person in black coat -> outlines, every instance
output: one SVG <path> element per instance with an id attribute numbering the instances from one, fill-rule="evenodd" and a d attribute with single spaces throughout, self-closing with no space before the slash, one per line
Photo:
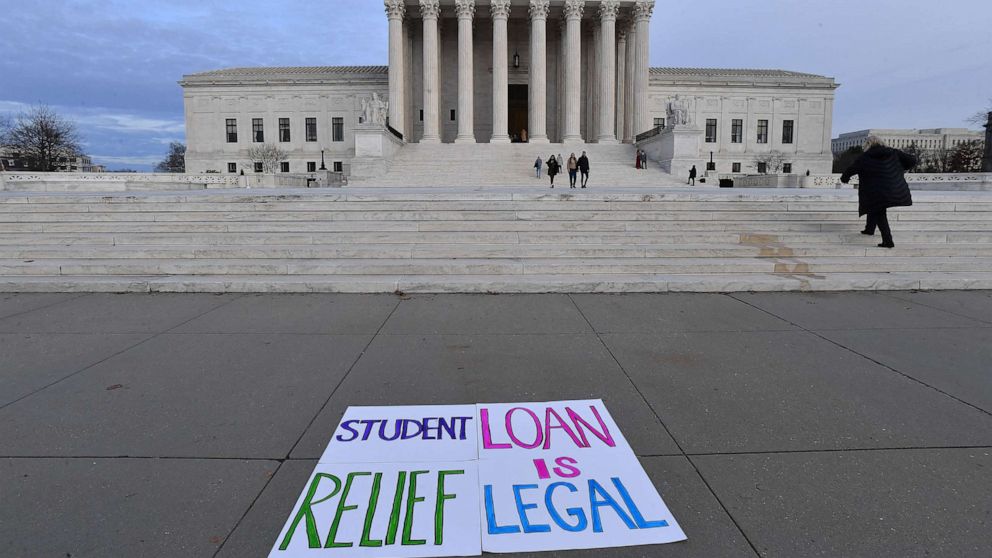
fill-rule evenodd
<path id="1" fill-rule="evenodd" d="M 841 181 L 846 185 L 855 174 L 861 178 L 858 190 L 859 204 L 859 215 L 867 215 L 867 225 L 861 234 L 874 235 L 876 226 L 880 231 L 882 236 L 882 243 L 878 247 L 893 248 L 894 244 L 887 218 L 887 208 L 912 206 L 912 196 L 903 173 L 915 167 L 918 159 L 897 149 L 886 147 L 879 137 L 871 136 L 866 141 L 864 153 L 842 174 Z"/>
<path id="2" fill-rule="evenodd" d="M 697 170 L 695 166 L 696 165 L 693 165 L 689 172 L 689 178 L 687 184 L 695 185 L 695 180 L 697 176 Z"/>
<path id="3" fill-rule="evenodd" d="M 554 188 L 554 181 L 555 177 L 559 172 L 559 166 L 557 161 L 554 155 L 552 155 L 547 162 L 547 173 L 550 179 L 551 184 L 551 188 Z"/>
<path id="4" fill-rule="evenodd" d="M 578 168 L 580 172 L 581 176 L 581 188 L 586 188 L 588 183 L 589 177 L 590 164 L 589 160 L 585 151 L 583 151 L 577 162 Z"/>

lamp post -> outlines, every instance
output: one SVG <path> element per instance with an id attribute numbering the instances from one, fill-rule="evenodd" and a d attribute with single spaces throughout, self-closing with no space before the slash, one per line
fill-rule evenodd
<path id="1" fill-rule="evenodd" d="M 323 171 L 327 170 L 325 165 L 324 154 L 324 149 L 322 149 L 321 152 L 321 165 L 319 170 Z"/>
<path id="2" fill-rule="evenodd" d="M 515 52 L 515 53 L 513 57 L 513 65 L 515 69 L 519 69 L 520 65 L 520 58 L 519 54 Z"/>

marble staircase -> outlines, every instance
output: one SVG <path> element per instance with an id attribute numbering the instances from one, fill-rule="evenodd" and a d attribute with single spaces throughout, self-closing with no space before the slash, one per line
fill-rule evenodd
<path id="1" fill-rule="evenodd" d="M 891 250 L 877 248 L 878 239 L 861 236 L 854 191 L 816 191 L 613 188 L 554 192 L 538 187 L 493 191 L 486 188 L 378 188 L 374 189 L 172 192 L 129 194 L 0 194 L 0 291 L 211 292 L 613 292 L 992 288 L 992 193 L 918 192 L 915 207 L 893 211 L 890 217 L 898 248 Z"/>
<path id="2" fill-rule="evenodd" d="M 549 186 L 546 168 L 542 169 L 542 180 L 536 180 L 533 165 L 539 155 L 545 163 L 553 154 L 561 154 L 565 163 L 572 152 L 578 157 L 585 150 L 590 158 L 590 187 L 621 184 L 627 187 L 651 187 L 684 185 L 684 181 L 677 180 L 654 164 L 643 170 L 635 169 L 635 147 L 624 144 L 582 144 L 574 145 L 552 144 L 447 144 L 433 145 L 412 143 L 405 145 L 398 153 L 385 176 L 364 180 L 353 180 L 352 185 L 363 187 L 484 187 L 488 188 Z M 568 188 L 567 173 L 556 177 L 556 188 Z"/>

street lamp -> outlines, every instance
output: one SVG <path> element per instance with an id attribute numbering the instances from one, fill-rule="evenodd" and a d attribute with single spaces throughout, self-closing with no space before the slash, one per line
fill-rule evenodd
<path id="1" fill-rule="evenodd" d="M 520 59 L 519 55 L 516 51 L 513 57 L 513 65 L 515 69 L 519 69 L 520 65 Z"/>
<path id="2" fill-rule="evenodd" d="M 321 165 L 319 170 L 323 171 L 327 171 L 325 164 L 324 155 L 324 151 L 322 148 L 321 153 Z"/>

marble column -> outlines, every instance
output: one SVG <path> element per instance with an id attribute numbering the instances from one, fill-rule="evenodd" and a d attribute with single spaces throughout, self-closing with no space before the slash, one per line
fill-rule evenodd
<path id="1" fill-rule="evenodd" d="M 561 61 L 564 65 L 565 81 L 564 108 L 564 124 L 563 143 L 582 143 L 582 138 L 580 132 L 581 94 L 581 20 L 584 10 L 585 0 L 565 0 L 564 15 L 566 21 L 565 38 L 565 59 Z"/>
<path id="2" fill-rule="evenodd" d="M 635 108 L 634 103 L 634 80 L 637 45 L 637 37 L 636 28 L 632 22 L 628 22 L 627 50 L 625 58 L 625 98 L 624 102 L 625 108 L 623 129 L 624 128 L 622 139 L 624 143 L 633 143 L 634 139 L 634 112 Z"/>
<path id="3" fill-rule="evenodd" d="M 456 13 L 458 21 L 458 108 L 457 112 L 458 130 L 455 143 L 476 143 L 474 132 L 474 77 L 473 20 L 475 12 L 475 0 L 456 0 Z"/>
<path id="4" fill-rule="evenodd" d="M 602 0 L 599 13 L 601 21 L 600 42 L 600 99 L 599 132 L 598 139 L 599 143 L 617 143 L 615 127 L 616 121 L 616 21 L 619 10 L 619 0 Z"/>
<path id="5" fill-rule="evenodd" d="M 403 21 L 405 14 L 404 0 L 385 0 L 385 8 L 389 23 L 389 50 L 388 57 L 389 69 L 388 73 L 389 85 L 389 124 L 406 138 L 405 113 L 406 100 L 405 95 L 405 78 Z"/>
<path id="6" fill-rule="evenodd" d="M 651 129 L 653 124 L 648 104 L 649 96 L 649 24 L 655 4 L 654 0 L 638 0 L 635 4 L 633 10 L 636 29 L 636 40 L 637 44 L 634 74 L 634 128 L 631 133 L 635 136 Z"/>
<path id="7" fill-rule="evenodd" d="M 422 143 L 440 143 L 440 135 L 439 131 L 440 121 L 439 107 L 440 103 L 439 64 L 439 38 L 438 21 L 440 10 L 439 0 L 420 0 L 421 15 L 423 22 L 423 45 L 424 119 Z"/>
<path id="8" fill-rule="evenodd" d="M 616 137 L 622 141 L 624 138 L 624 129 L 626 98 L 626 86 L 625 82 L 626 70 L 627 26 L 626 22 L 618 22 L 617 27 L 617 34 L 618 38 L 617 42 L 616 79 L 616 110 L 615 123 Z"/>
<path id="9" fill-rule="evenodd" d="M 510 12 L 510 0 L 491 0 L 491 12 L 493 24 L 493 132 L 490 143 L 510 143 L 510 138 L 508 132 L 508 49 L 507 22 Z"/>
<path id="10" fill-rule="evenodd" d="M 529 118 L 529 142 L 534 143 L 548 143 L 547 125 L 547 20 L 550 9 L 550 0 L 530 0 L 531 37 L 530 44 L 531 52 Z"/>

